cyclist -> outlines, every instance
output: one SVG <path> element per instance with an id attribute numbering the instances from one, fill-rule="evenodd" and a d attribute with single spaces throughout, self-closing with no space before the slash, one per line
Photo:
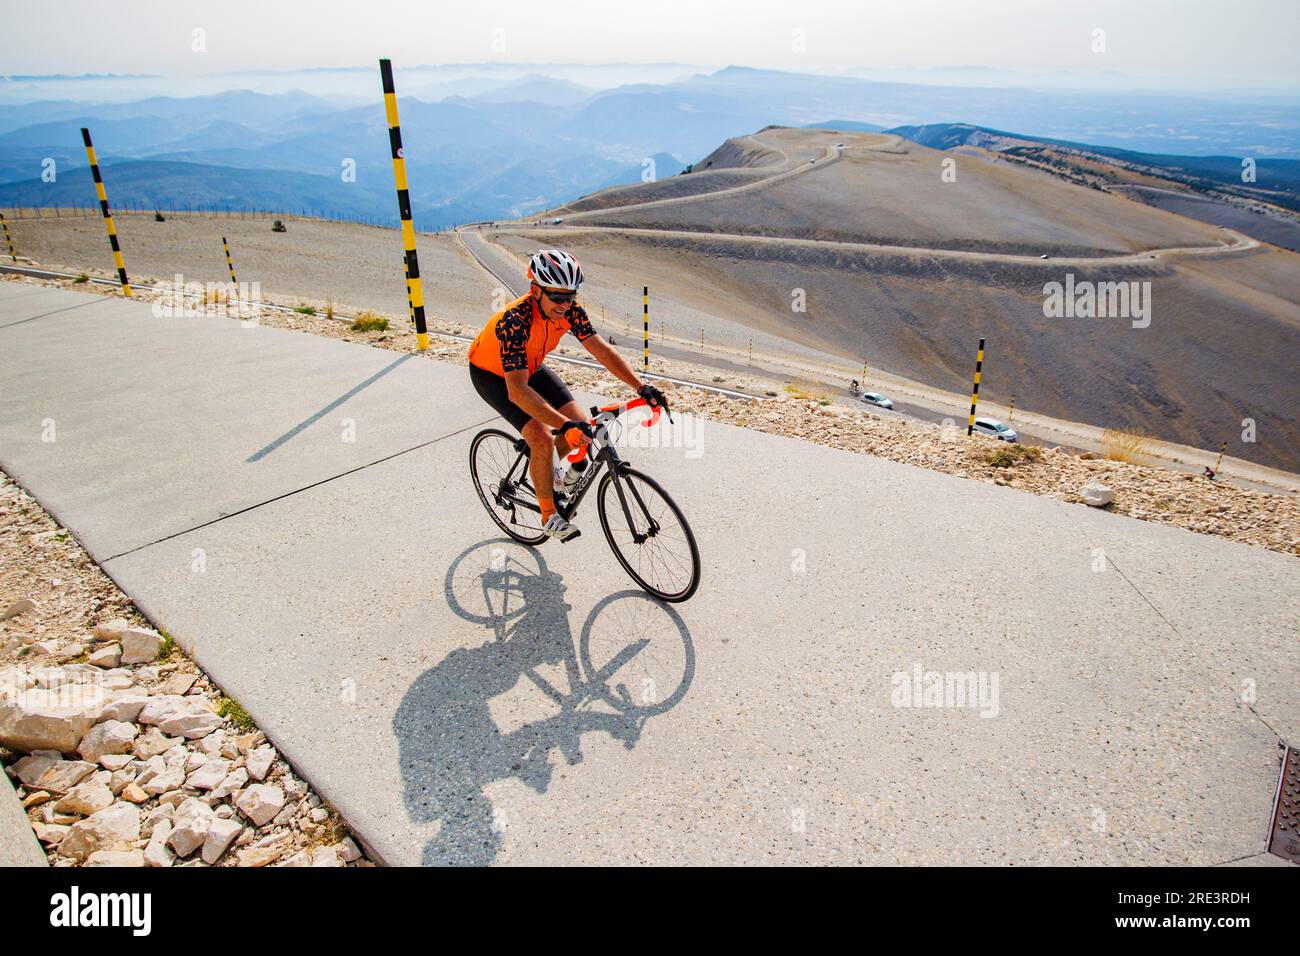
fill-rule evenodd
<path id="1" fill-rule="evenodd" d="M 470 377 L 477 392 L 491 407 L 517 429 L 530 447 L 530 472 L 546 534 L 563 542 L 577 533 L 577 528 L 555 511 L 555 485 L 570 493 L 589 463 L 585 457 L 565 471 L 553 465 L 552 454 L 565 455 L 573 449 L 563 434 L 573 427 L 590 437 L 591 431 L 582 410 L 560 378 L 542 362 L 566 332 L 572 332 L 594 358 L 617 378 L 632 388 L 653 408 L 664 403 L 662 391 L 641 381 L 629 365 L 593 328 L 584 308 L 575 301 L 584 277 L 580 264 L 571 254 L 553 248 L 533 254 L 527 272 L 529 292 L 493 315 L 469 348 Z"/>

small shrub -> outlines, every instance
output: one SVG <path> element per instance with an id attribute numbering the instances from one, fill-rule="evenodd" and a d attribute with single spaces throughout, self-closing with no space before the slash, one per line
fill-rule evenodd
<path id="1" fill-rule="evenodd" d="M 237 700 L 229 697 L 222 697 L 218 704 L 216 713 L 221 717 L 230 719 L 239 729 L 246 733 L 251 733 L 257 729 L 251 717 Z"/>
<path id="2" fill-rule="evenodd" d="M 311 316 L 316 316 L 316 311 L 315 307 L 308 305 L 303 305 L 295 308 L 295 312 Z"/>
<path id="3" fill-rule="evenodd" d="M 326 318 L 330 320 L 335 320 L 335 315 L 334 306 L 332 300 L 327 300 L 326 307 Z"/>
<path id="4" fill-rule="evenodd" d="M 1141 458 L 1149 454 L 1151 450 L 1151 437 L 1138 433 L 1108 427 L 1103 432 L 1101 440 L 1102 454 L 1107 460 L 1138 463 Z"/>
<path id="5" fill-rule="evenodd" d="M 171 635 L 164 630 L 159 632 L 163 637 L 163 642 L 160 648 L 158 656 L 158 661 L 168 661 L 181 656 L 181 650 Z"/>
<path id="6" fill-rule="evenodd" d="M 352 331 L 362 332 L 381 331 L 386 331 L 390 328 L 388 319 L 369 311 L 363 311 L 357 315 L 350 327 Z"/>
<path id="7" fill-rule="evenodd" d="M 272 230 L 273 232 L 282 233 L 286 232 L 287 230 L 282 220 L 277 219 L 273 221 Z"/>
<path id="8" fill-rule="evenodd" d="M 815 401 L 829 405 L 829 396 L 821 389 L 809 381 L 797 380 L 785 382 L 784 389 L 787 394 L 794 398 L 805 401 Z"/>
<path id="9" fill-rule="evenodd" d="M 1003 446 L 993 450 L 986 456 L 986 461 L 996 468 L 1009 468 L 1023 462 L 1036 462 L 1041 458 L 1043 450 L 1039 447 L 1014 444 L 999 443 Z"/>
<path id="10" fill-rule="evenodd" d="M 82 284 L 88 282 L 89 278 L 87 274 L 83 273 L 80 274 L 74 279 L 72 284 Z"/>
<path id="11" fill-rule="evenodd" d="M 159 222 L 165 222 L 166 220 L 160 211 L 155 211 L 154 221 Z"/>

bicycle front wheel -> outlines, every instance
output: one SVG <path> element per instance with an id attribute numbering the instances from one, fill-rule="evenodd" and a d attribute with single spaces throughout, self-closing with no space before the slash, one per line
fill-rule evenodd
<path id="1" fill-rule="evenodd" d="M 608 470 L 602 478 L 598 491 L 598 511 L 606 539 L 620 563 L 636 583 L 651 595 L 667 602 L 681 602 L 690 598 L 698 588 L 701 571 L 699 552 L 692 532 L 681 510 L 657 482 L 635 469 L 625 468 L 616 473 Z"/>

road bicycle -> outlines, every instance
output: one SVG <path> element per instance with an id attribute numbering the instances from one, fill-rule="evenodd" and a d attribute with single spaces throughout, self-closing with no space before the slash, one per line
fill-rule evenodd
<path id="1" fill-rule="evenodd" d="M 607 541 L 623 568 L 642 589 L 663 601 L 677 603 L 691 598 L 700 583 L 701 565 L 696 541 L 682 510 L 656 481 L 621 458 L 607 429 L 622 414 L 647 404 L 644 398 L 629 403 L 591 408 L 592 439 L 570 452 L 569 461 L 577 461 L 590 451 L 591 461 L 568 496 L 555 495 L 555 510 L 572 523 L 586 494 L 596 485 L 598 514 Z M 534 547 L 546 541 L 536 496 L 529 474 L 529 447 L 524 439 L 490 427 L 478 433 L 470 444 L 470 472 L 480 500 L 496 524 L 514 540 Z M 656 406 L 642 426 L 653 427 L 659 420 L 661 409 Z"/>

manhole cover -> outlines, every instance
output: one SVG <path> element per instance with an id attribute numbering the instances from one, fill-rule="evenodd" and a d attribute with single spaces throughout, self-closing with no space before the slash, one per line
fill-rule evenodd
<path id="1" fill-rule="evenodd" d="M 1287 746 L 1283 759 L 1269 834 L 1268 852 L 1295 863 L 1300 863 L 1300 750 Z"/>

